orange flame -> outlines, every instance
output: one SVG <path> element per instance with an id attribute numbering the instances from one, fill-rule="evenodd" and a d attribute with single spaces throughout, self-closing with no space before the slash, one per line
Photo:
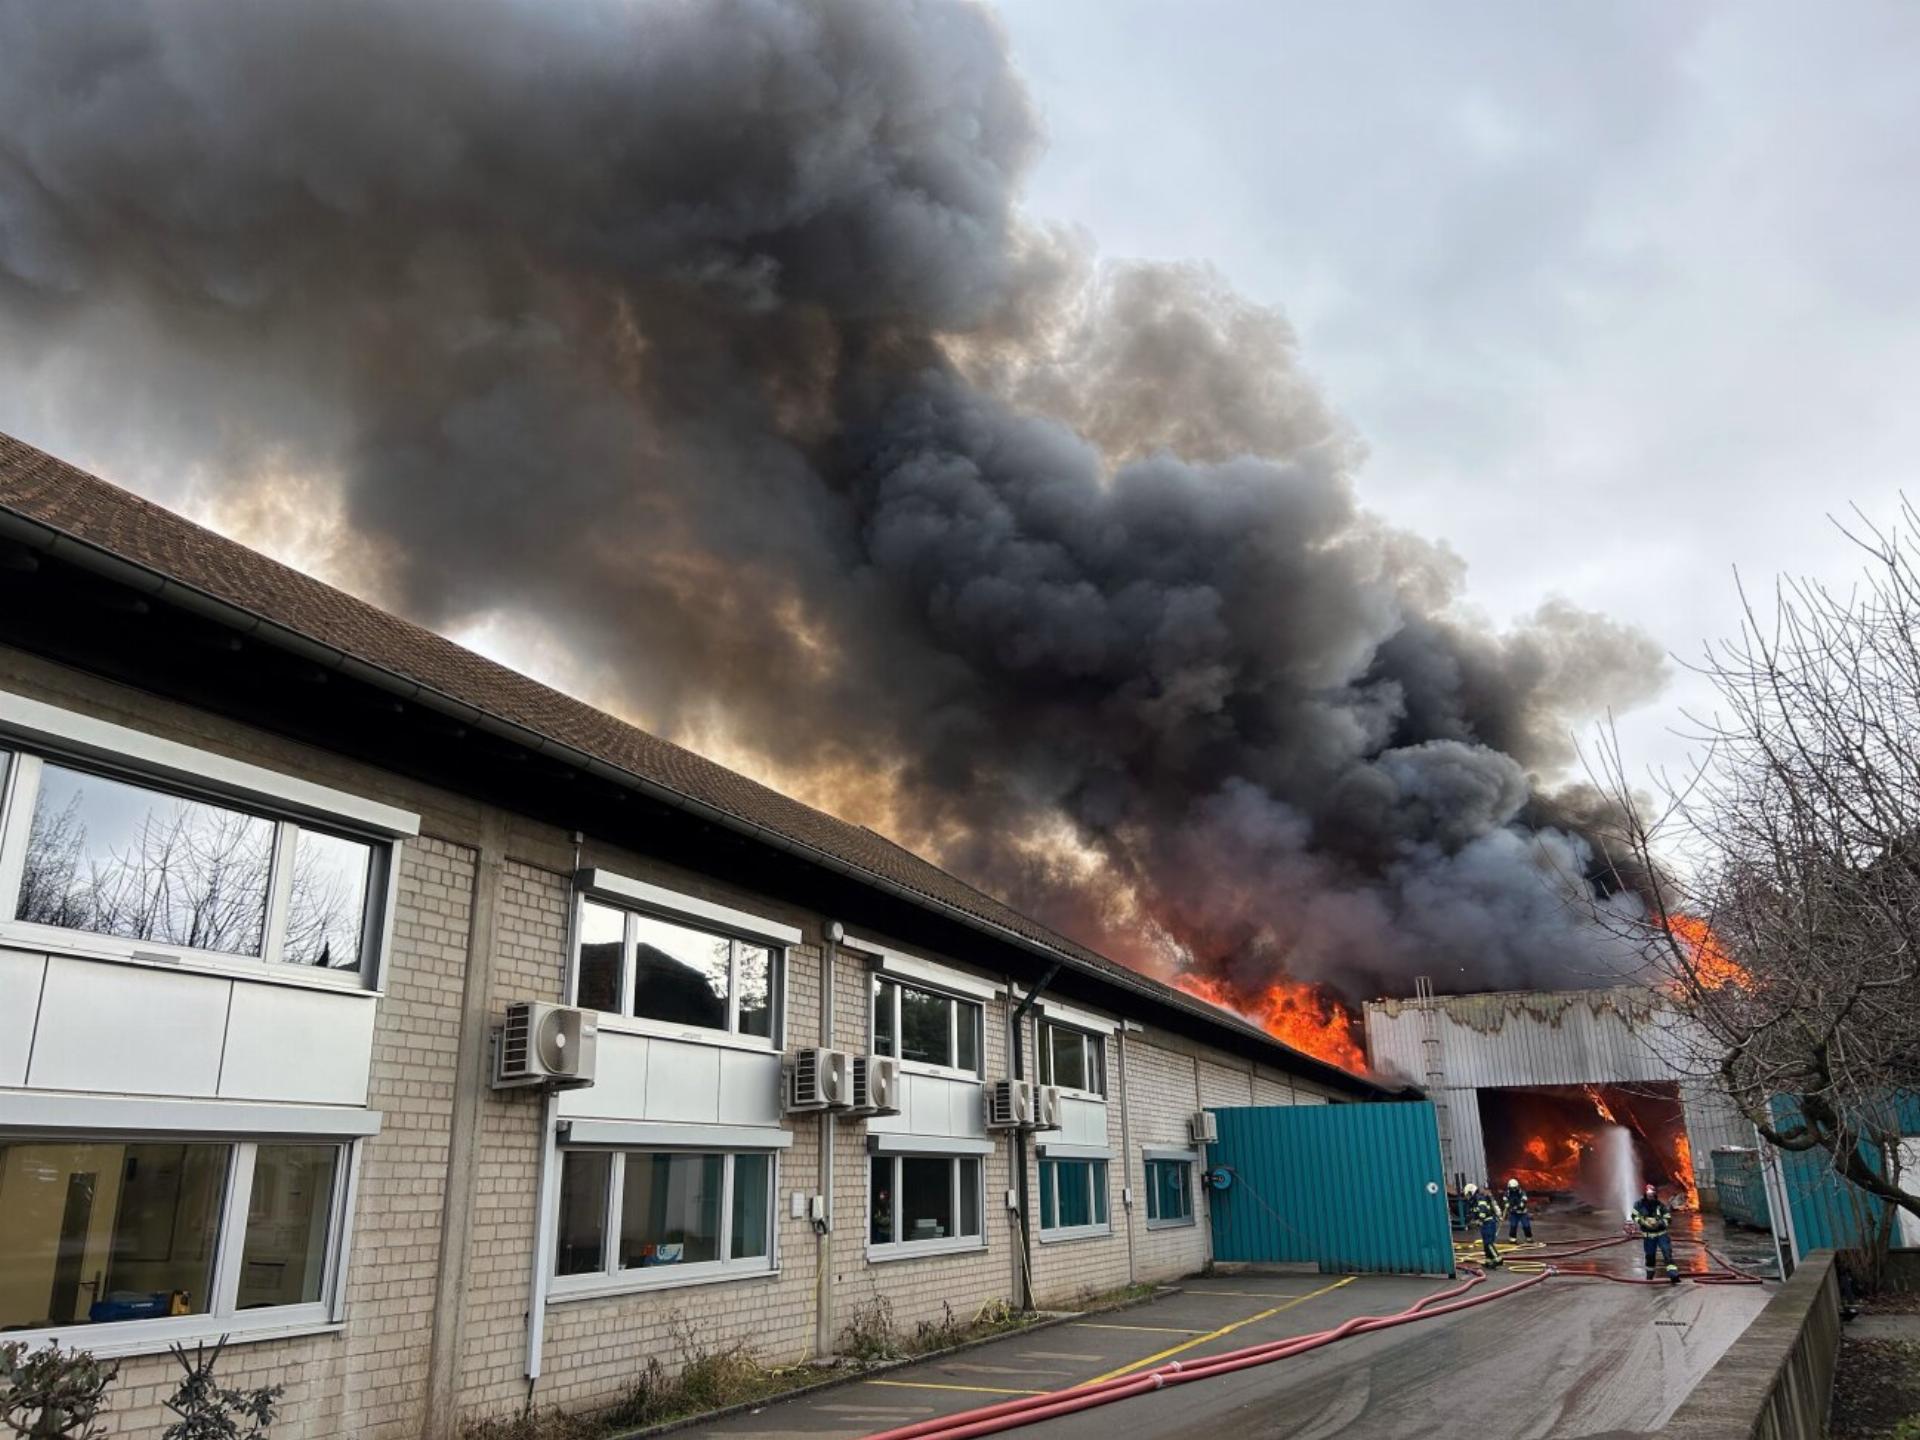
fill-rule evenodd
<path id="1" fill-rule="evenodd" d="M 1686 1206 L 1697 1210 L 1699 1203 L 1698 1191 L 1694 1179 L 1690 1141 L 1685 1131 L 1681 1130 L 1673 1139 L 1673 1146 L 1679 1172 L 1679 1181 L 1685 1196 Z"/>
<path id="2" fill-rule="evenodd" d="M 1669 914 L 1664 917 L 1664 926 L 1685 951 L 1688 971 L 1700 988 L 1712 990 L 1731 986 L 1746 990 L 1752 984 L 1749 974 L 1731 955 L 1706 921 L 1693 916 Z M 1660 917 L 1655 916 L 1655 923 L 1660 923 Z"/>
<path id="3" fill-rule="evenodd" d="M 1298 1050 L 1357 1074 L 1366 1070 L 1365 1055 L 1355 1036 L 1356 1024 L 1354 1013 L 1320 986 L 1287 980 L 1272 982 L 1257 994 L 1243 998 L 1217 979 L 1187 973 L 1174 976 L 1174 986 L 1184 992 L 1260 1025 L 1271 1035 Z"/>

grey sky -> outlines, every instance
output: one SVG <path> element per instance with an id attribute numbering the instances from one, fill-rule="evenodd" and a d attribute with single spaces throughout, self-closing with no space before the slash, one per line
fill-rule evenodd
<path id="1" fill-rule="evenodd" d="M 1920 9 L 1909 5 L 1695 5 L 1155 4 L 1132 0 L 1008 0 L 1002 7 L 1017 62 L 1046 118 L 1051 143 L 1026 191 L 1033 215 L 1085 228 L 1106 255 L 1208 259 L 1248 296 L 1284 309 L 1301 333 L 1303 360 L 1370 446 L 1362 496 L 1403 526 L 1447 541 L 1469 561 L 1471 599 L 1497 620 L 1527 611 L 1548 591 L 1640 624 L 1683 655 L 1737 623 L 1731 567 L 1763 582 L 1782 568 L 1844 578 L 1853 562 L 1823 515 L 1849 501 L 1889 516 L 1919 454 L 1920 90 Z M 1664 731 L 1700 689 L 1685 677 L 1622 727 L 1635 755 L 1672 757 L 1684 749 Z"/>

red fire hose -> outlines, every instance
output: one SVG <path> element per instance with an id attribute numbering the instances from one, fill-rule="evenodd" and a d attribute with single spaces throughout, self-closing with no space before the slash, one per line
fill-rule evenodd
<path id="1" fill-rule="evenodd" d="M 1479 1267 L 1463 1265 L 1469 1276 L 1463 1283 L 1432 1293 L 1390 1316 L 1355 1316 L 1327 1330 L 1268 1342 L 1187 1362 L 1177 1360 L 1151 1370 L 1098 1383 L 1005 1401 L 876 1433 L 867 1440 L 965 1440 L 1048 1420 L 1175 1385 L 1246 1369 L 1305 1353 L 1346 1338 L 1459 1311 L 1516 1294 L 1555 1276 L 1608 1279 L 1631 1284 L 1667 1283 L 1585 1269 L 1568 1270 L 1546 1263 L 1541 1272 L 1511 1285 L 1465 1299 L 1455 1299 L 1487 1279 Z M 1687 1278 L 1699 1284 L 1760 1284 L 1761 1278 L 1739 1270 L 1701 1241 L 1681 1240 L 1682 1244 L 1697 1244 L 1727 1271 L 1690 1274 Z M 1527 1258 L 1545 1263 L 1627 1243 L 1637 1237 L 1626 1235 Z"/>

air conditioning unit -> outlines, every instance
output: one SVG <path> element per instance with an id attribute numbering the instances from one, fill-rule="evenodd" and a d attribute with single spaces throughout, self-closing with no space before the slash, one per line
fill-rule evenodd
<path id="1" fill-rule="evenodd" d="M 586 1087 L 594 1084 L 597 1050 L 598 1012 L 579 1008 L 534 1002 L 519 1002 L 508 1005 L 504 1024 L 495 1034 L 493 1086 L 499 1088 L 538 1086 L 554 1089 Z"/>
<path id="2" fill-rule="evenodd" d="M 853 1097 L 852 1058 L 845 1052 L 819 1047 L 802 1047 L 785 1066 L 788 1113 L 848 1109 Z"/>
<path id="3" fill-rule="evenodd" d="M 983 1098 L 986 1128 L 996 1130 L 1022 1129 L 1031 1126 L 1034 1116 L 1034 1085 L 1026 1080 L 1000 1079 L 984 1087 Z"/>
<path id="4" fill-rule="evenodd" d="M 1035 1088 L 1034 1118 L 1029 1128 L 1036 1131 L 1058 1130 L 1062 1128 L 1062 1092 L 1060 1087 L 1051 1085 L 1041 1085 Z"/>
<path id="5" fill-rule="evenodd" d="M 900 1068 L 897 1058 L 875 1055 L 857 1055 L 851 1059 L 851 1114 L 875 1116 L 899 1114 Z"/>
<path id="6" fill-rule="evenodd" d="M 1188 1131 L 1191 1142 L 1197 1145 L 1217 1143 L 1218 1139 L 1217 1117 L 1212 1112 L 1203 1110 L 1191 1115 L 1188 1122 Z"/>

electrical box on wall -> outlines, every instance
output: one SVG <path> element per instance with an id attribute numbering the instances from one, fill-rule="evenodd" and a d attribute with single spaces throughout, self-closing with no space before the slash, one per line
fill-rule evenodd
<path id="1" fill-rule="evenodd" d="M 790 1200 L 790 1219 L 801 1219 L 806 1218 L 808 1197 L 805 1192 L 797 1191 L 791 1193 Z"/>
<path id="2" fill-rule="evenodd" d="M 1006 1192 L 1006 1207 L 1010 1212 L 1019 1210 L 1018 1193 L 1015 1188 L 1009 1188 Z"/>

